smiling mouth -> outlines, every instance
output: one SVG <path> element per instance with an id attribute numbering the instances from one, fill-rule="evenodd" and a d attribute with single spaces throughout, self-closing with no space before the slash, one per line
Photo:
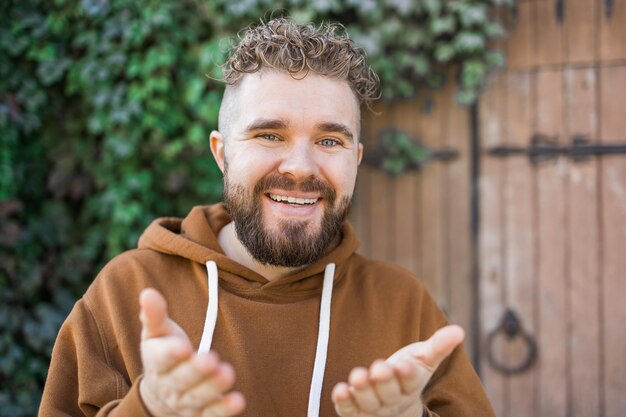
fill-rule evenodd
<path id="1" fill-rule="evenodd" d="M 266 195 L 275 202 L 284 203 L 300 206 L 309 206 L 314 204 L 319 201 L 319 198 L 299 198 L 288 196 L 284 196 L 276 194 L 271 193 Z"/>

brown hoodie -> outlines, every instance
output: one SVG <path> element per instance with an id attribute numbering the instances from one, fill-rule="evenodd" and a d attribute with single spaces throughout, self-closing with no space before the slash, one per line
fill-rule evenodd
<path id="1" fill-rule="evenodd" d="M 336 263 L 330 313 L 330 331 L 320 404 L 320 416 L 336 416 L 330 394 L 335 384 L 346 380 L 351 369 L 357 366 L 369 366 L 376 358 L 385 358 L 406 345 L 429 337 L 437 329 L 447 324 L 445 317 L 419 281 L 403 269 L 381 262 L 370 261 L 355 253 L 358 243 L 351 226 L 344 224 L 341 243 L 332 252 L 303 270 L 272 282 L 225 256 L 217 240 L 218 231 L 230 220 L 222 204 L 194 208 L 185 219 L 164 218 L 153 222 L 139 240 L 139 248 L 116 257 L 101 272 L 81 300 L 77 302 L 58 335 L 40 409 L 40 416 L 149 416 L 139 395 L 137 382 L 142 373 L 138 295 L 143 288 L 152 287 L 163 293 L 168 302 L 170 316 L 185 330 L 194 346 L 198 347 L 202 338 L 209 300 L 206 261 L 215 261 L 219 270 L 219 310 L 211 347 L 235 367 L 237 378 L 235 388 L 244 394 L 247 404 L 244 416 L 274 417 L 306 417 L 317 345 L 323 275 L 327 264 Z M 493 413 L 479 381 L 462 348 L 458 348 L 438 369 L 424 392 L 423 400 L 431 416 L 466 417 L 490 417 Z"/>

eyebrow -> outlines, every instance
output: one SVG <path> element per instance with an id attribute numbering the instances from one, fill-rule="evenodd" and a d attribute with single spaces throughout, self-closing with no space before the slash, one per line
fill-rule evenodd
<path id="1" fill-rule="evenodd" d="M 350 129 L 345 125 L 341 123 L 331 122 L 327 122 L 316 125 L 316 128 L 321 131 L 338 133 L 346 137 L 350 142 L 354 142 L 354 136 Z"/>
<path id="2" fill-rule="evenodd" d="M 249 133 L 258 130 L 263 130 L 267 129 L 280 130 L 288 128 L 288 124 L 284 121 L 280 119 L 264 119 L 260 118 L 252 121 L 244 130 L 245 133 Z M 327 132 L 337 133 L 345 136 L 348 141 L 354 142 L 354 135 L 348 127 L 344 124 L 336 122 L 324 122 L 316 125 L 315 128 L 320 131 Z"/>
<path id="3" fill-rule="evenodd" d="M 257 130 L 272 129 L 280 130 L 278 129 L 287 129 L 287 124 L 283 121 L 279 119 L 256 119 L 249 124 L 243 131 L 247 133 Z"/>

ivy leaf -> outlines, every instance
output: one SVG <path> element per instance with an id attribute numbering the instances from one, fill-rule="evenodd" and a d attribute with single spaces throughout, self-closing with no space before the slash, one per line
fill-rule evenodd
<path id="1" fill-rule="evenodd" d="M 466 28 L 473 26 L 482 24 L 487 21 L 487 8 L 483 5 L 474 3 L 473 5 L 467 5 L 463 8 L 462 13 L 459 13 L 459 16 L 462 26 Z"/>
<path id="2" fill-rule="evenodd" d="M 299 8 L 301 9 L 292 10 L 290 13 L 290 17 L 295 21 L 300 24 L 305 24 L 310 22 L 314 20 L 315 11 L 311 8 Z"/>
<path id="3" fill-rule="evenodd" d="M 461 105 L 467 106 L 473 104 L 477 99 L 478 97 L 477 90 L 463 89 L 456 93 L 456 101 Z"/>
<path id="4" fill-rule="evenodd" d="M 434 72 L 427 75 L 426 79 L 426 83 L 429 88 L 434 89 L 438 89 L 442 87 L 444 85 L 445 81 L 445 77 L 442 73 L 438 72 Z"/>
<path id="5" fill-rule="evenodd" d="M 125 138 L 120 136 L 108 136 L 105 140 L 105 148 L 108 152 L 112 152 L 116 157 L 121 158 L 127 158 L 134 154 L 135 149 L 133 143 Z"/>
<path id="6" fill-rule="evenodd" d="M 206 86 L 204 81 L 198 77 L 192 79 L 187 85 L 184 96 L 186 104 L 192 106 L 196 106 L 200 100 Z"/>
<path id="7" fill-rule="evenodd" d="M 400 174 L 406 170 L 407 164 L 406 160 L 400 158 L 396 158 L 386 157 L 382 163 L 382 168 L 390 174 L 395 176 Z"/>
<path id="8" fill-rule="evenodd" d="M 398 19 L 392 18 L 386 20 L 380 27 L 380 31 L 382 40 L 392 40 L 397 38 L 403 31 L 403 25 Z"/>
<path id="9" fill-rule="evenodd" d="M 470 87 L 475 88 L 481 85 L 483 79 L 485 75 L 485 66 L 483 62 L 479 60 L 473 60 L 465 62 L 462 69 L 461 78 L 462 83 L 464 87 Z"/>
<path id="10" fill-rule="evenodd" d="M 437 47 L 435 51 L 435 57 L 437 61 L 441 63 L 445 63 L 449 61 L 454 57 L 455 53 L 455 47 L 448 43 L 440 43 Z"/>
<path id="11" fill-rule="evenodd" d="M 412 68 L 416 75 L 422 77 L 426 75 L 430 70 L 431 66 L 428 57 L 424 54 L 417 54 L 412 61 Z"/>
<path id="12" fill-rule="evenodd" d="M 476 32 L 460 32 L 454 39 L 454 47 L 457 51 L 462 52 L 472 52 L 480 50 L 485 47 L 485 40 L 484 35 Z"/>
<path id="13" fill-rule="evenodd" d="M 430 25 L 430 29 L 435 35 L 439 35 L 446 34 L 454 32 L 456 25 L 455 19 L 451 16 L 444 16 L 446 17 L 436 18 L 432 19 Z"/>
<path id="14" fill-rule="evenodd" d="M 484 31 L 485 35 L 489 38 L 500 38 L 506 35 L 506 32 L 503 27 L 499 22 L 490 22 L 484 26 Z"/>
<path id="15" fill-rule="evenodd" d="M 188 131 L 188 138 L 189 142 L 194 146 L 199 146 L 207 140 L 208 136 L 200 124 L 194 124 Z"/>
<path id="16" fill-rule="evenodd" d="M 430 158 L 432 154 L 428 149 L 420 145 L 416 145 L 409 150 L 409 154 L 412 161 L 416 166 L 420 166 Z"/>
<path id="17" fill-rule="evenodd" d="M 495 50 L 497 51 L 488 51 L 486 54 L 485 59 L 488 66 L 496 68 L 503 68 L 505 65 L 505 59 L 504 55 L 501 51 Z"/>
<path id="18" fill-rule="evenodd" d="M 388 0 L 388 5 L 394 9 L 402 16 L 408 17 L 414 7 L 414 3 L 413 0 Z"/>
<path id="19" fill-rule="evenodd" d="M 411 48 L 417 48 L 428 43 L 430 39 L 428 32 L 420 28 L 414 27 L 406 28 L 403 37 L 404 44 Z"/>
<path id="20" fill-rule="evenodd" d="M 442 7 L 442 1 L 440 0 L 422 0 L 422 5 L 429 15 L 433 16 L 437 16 L 441 13 Z"/>

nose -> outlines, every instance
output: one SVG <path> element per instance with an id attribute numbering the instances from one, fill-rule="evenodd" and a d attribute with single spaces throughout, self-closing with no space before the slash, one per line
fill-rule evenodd
<path id="1" fill-rule="evenodd" d="M 278 168 L 278 172 L 283 175 L 291 176 L 295 181 L 303 180 L 307 178 L 317 176 L 318 172 L 318 166 L 314 157 L 314 151 L 305 140 L 298 143 L 292 143 L 284 152 Z"/>

